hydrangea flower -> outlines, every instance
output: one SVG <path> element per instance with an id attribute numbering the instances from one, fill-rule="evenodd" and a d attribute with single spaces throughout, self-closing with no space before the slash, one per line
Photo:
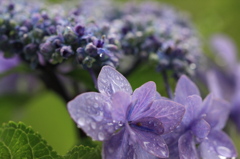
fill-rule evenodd
<path id="1" fill-rule="evenodd" d="M 230 118 L 231 118 L 233 122 L 237 125 L 238 130 L 240 131 L 240 115 L 239 117 L 240 111 L 240 65 L 238 61 L 237 60 L 237 50 L 234 44 L 231 39 L 223 35 L 214 35 L 211 41 L 212 47 L 217 56 L 220 60 L 223 67 L 215 67 L 207 71 L 207 84 L 209 88 L 213 93 L 216 97 L 225 99 L 226 100 L 230 102 L 231 106 Z"/>
<path id="2" fill-rule="evenodd" d="M 167 158 L 169 155 L 169 150 L 162 136 L 163 135 L 172 132 L 176 126 L 180 123 L 185 111 L 184 107 L 180 104 L 163 98 L 156 92 L 156 86 L 154 82 L 147 82 L 133 92 L 128 80 L 113 68 L 109 66 L 104 66 L 101 71 L 98 77 L 98 89 L 100 93 L 92 92 L 83 93 L 68 103 L 68 110 L 72 118 L 78 125 L 81 128 L 85 131 L 88 136 L 92 137 L 93 140 L 104 141 L 103 146 L 103 159 L 129 159 L 136 158 L 140 159 L 153 158 Z"/>
<path id="3" fill-rule="evenodd" d="M 36 68 L 39 65 L 53 64 L 54 65 L 72 58 L 83 66 L 86 69 L 94 67 L 98 68 L 104 65 L 111 65 L 115 67 L 117 66 L 121 55 L 118 52 L 118 47 L 110 41 L 114 40 L 107 37 L 108 28 L 101 24 L 96 24 L 99 22 L 91 17 L 91 15 L 85 15 L 84 12 L 88 9 L 85 4 L 80 10 L 84 13 L 80 14 L 75 11 L 68 13 L 62 8 L 55 6 L 49 8 L 38 3 L 29 3 L 22 1 L 14 3 L 10 1 L 3 0 L 0 6 L 0 33 L 1 31 L 0 40 L 0 50 L 7 54 L 17 54 L 32 66 L 32 68 Z M 90 44 L 92 48 L 88 49 Z M 60 10 L 62 12 L 56 12 Z"/>
<path id="4" fill-rule="evenodd" d="M 134 60 L 140 57 L 140 60 L 144 60 L 148 58 L 156 63 L 157 63 L 157 69 L 159 72 L 169 70 L 173 71 L 173 73 L 178 79 L 181 74 L 194 74 L 196 68 L 198 64 L 199 57 L 201 56 L 201 44 L 196 31 L 187 18 L 172 8 L 168 6 L 162 4 L 151 2 L 147 2 L 139 4 L 133 3 L 126 3 L 116 15 L 114 15 L 118 18 L 113 18 L 110 34 L 120 41 L 121 48 L 126 55 L 134 55 Z"/>
<path id="5" fill-rule="evenodd" d="M 184 104 L 186 111 L 181 124 L 176 131 L 171 134 L 167 135 L 169 145 L 171 142 L 170 148 L 172 151 L 171 158 L 178 156 L 182 159 L 196 159 L 200 158 L 205 159 L 217 159 L 221 157 L 230 158 L 237 157 L 237 152 L 230 138 L 222 131 L 228 118 L 229 113 L 230 111 L 229 107 L 229 103 L 221 99 L 214 98 L 211 94 L 206 97 L 203 101 L 200 96 L 199 91 L 195 84 L 189 79 L 183 75 L 179 80 L 176 87 L 175 96 L 174 100 L 179 103 Z M 174 144 L 174 140 L 176 141 Z"/>

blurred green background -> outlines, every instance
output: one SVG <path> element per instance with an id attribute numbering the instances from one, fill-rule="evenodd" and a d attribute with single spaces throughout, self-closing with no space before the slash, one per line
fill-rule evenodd
<path id="1" fill-rule="evenodd" d="M 54 93 L 48 90 L 40 89 L 42 90 L 30 95 L 22 95 L 9 96 L 5 95 L 0 96 L 0 123 L 6 122 L 10 120 L 17 121 L 23 121 L 27 125 L 31 125 L 35 131 L 39 132 L 56 151 L 60 154 L 64 154 L 77 143 L 76 129 L 66 110 L 66 103 Z M 239 16 L 240 0 L 204 0 L 200 1 L 186 0 L 182 1 L 178 0 L 158 0 L 159 2 L 166 3 L 173 6 L 177 9 L 184 12 L 188 15 L 199 32 L 201 36 L 205 50 L 207 50 L 209 39 L 213 34 L 219 33 L 226 34 L 234 40 L 238 48 L 240 48 L 240 25 Z M 149 70 L 147 67 L 141 67 L 136 73 L 129 77 L 130 82 L 134 88 L 138 87 L 146 81 L 153 80 L 160 84 L 161 77 L 155 73 L 154 69 Z M 240 150 L 240 139 L 236 134 L 235 130 L 233 128 L 230 133 L 233 135 L 239 150 Z M 59 3 L 65 0 L 48 0 L 52 3 Z M 158 85 L 160 94 L 164 87 Z M 69 0 L 68 3 L 77 4 L 77 1 L 73 1 Z M 140 75 L 144 72 L 149 73 L 144 76 Z"/>

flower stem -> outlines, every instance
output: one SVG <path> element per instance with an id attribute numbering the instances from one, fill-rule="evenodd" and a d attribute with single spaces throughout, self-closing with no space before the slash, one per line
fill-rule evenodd
<path id="1" fill-rule="evenodd" d="M 96 89 L 98 90 L 97 79 L 95 73 L 92 68 L 89 68 L 87 69 L 89 73 L 90 74 L 93 81 Z"/>
<path id="2" fill-rule="evenodd" d="M 162 71 L 162 75 L 164 82 L 165 88 L 167 92 L 169 98 L 172 99 L 173 99 L 173 96 L 172 91 L 169 84 L 167 72 L 164 70 Z"/>

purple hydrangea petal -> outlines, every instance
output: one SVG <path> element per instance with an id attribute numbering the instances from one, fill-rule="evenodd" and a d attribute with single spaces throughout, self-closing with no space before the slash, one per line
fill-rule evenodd
<path id="1" fill-rule="evenodd" d="M 201 97 L 197 95 L 193 95 L 191 96 L 190 96 L 186 98 L 185 107 L 186 111 L 182 121 L 183 124 L 187 126 L 197 118 L 199 118 L 199 114 L 201 113 L 202 106 L 201 108 L 202 101 Z"/>
<path id="2" fill-rule="evenodd" d="M 178 81 L 177 84 L 175 92 L 175 96 L 174 101 L 179 102 L 177 103 L 185 104 L 185 101 L 188 96 L 193 95 L 200 95 L 199 90 L 197 87 L 187 76 L 183 75 L 182 75 Z"/>
<path id="3" fill-rule="evenodd" d="M 201 114 L 204 116 L 207 114 L 203 114 L 207 112 L 209 108 L 212 104 L 213 100 L 213 96 L 214 95 L 210 94 L 208 96 L 207 94 L 207 98 L 206 96 L 202 103 L 202 110 Z"/>
<path id="4" fill-rule="evenodd" d="M 212 130 L 210 134 L 208 136 L 209 142 L 213 143 L 211 144 L 214 148 L 217 154 L 220 156 L 232 158 L 233 157 L 237 157 L 237 152 L 235 147 L 232 141 L 228 136 L 227 134 L 222 131 L 216 130 Z"/>
<path id="5" fill-rule="evenodd" d="M 213 70 L 209 70 L 207 73 L 207 83 L 209 90 L 213 93 L 215 97 L 221 98 L 222 96 L 222 90 L 220 86 L 219 80 L 217 76 L 215 71 Z"/>
<path id="6" fill-rule="evenodd" d="M 132 129 L 135 133 L 137 136 L 137 143 L 140 144 L 143 149 L 149 153 L 157 157 L 162 158 L 166 158 L 170 155 L 169 154 L 168 148 L 164 140 L 161 136 L 156 134 L 143 131 L 138 129 L 132 128 Z"/>
<path id="7" fill-rule="evenodd" d="M 237 57 L 236 58 L 237 53 L 235 45 L 234 46 L 233 41 L 226 36 L 222 35 L 215 35 L 211 40 L 211 44 L 214 50 L 226 63 L 229 67 L 233 68 L 235 66 Z"/>
<path id="8" fill-rule="evenodd" d="M 180 137 L 178 141 L 179 143 L 178 142 L 179 150 L 179 155 L 180 159 L 197 159 L 199 158 L 198 155 L 195 144 L 193 136 L 191 133 L 192 132 L 187 131 L 189 132 L 187 132 Z"/>
<path id="9" fill-rule="evenodd" d="M 209 122 L 208 124 L 204 119 L 201 119 L 199 120 L 195 123 L 194 124 L 191 129 L 194 135 L 199 138 L 203 138 L 207 137 L 207 136 L 209 133 L 211 129 L 210 124 L 209 126 Z"/>
<path id="10" fill-rule="evenodd" d="M 139 159 L 159 159 L 159 158 L 149 153 L 142 148 L 139 144 L 135 144 L 134 147 L 135 151 L 135 155 L 134 158 Z"/>
<path id="11" fill-rule="evenodd" d="M 131 126 L 135 128 L 136 129 L 148 132 L 158 134 L 156 135 L 160 135 L 164 133 L 164 128 L 161 121 L 159 119 L 152 117 L 145 117 L 141 118 L 132 122 L 131 121 Z"/>
<path id="12" fill-rule="evenodd" d="M 185 110 L 184 106 L 180 104 L 169 100 L 165 100 L 161 99 L 162 100 L 155 100 L 152 104 L 150 109 L 146 112 L 145 112 L 144 116 L 150 116 L 158 119 L 162 122 L 164 129 L 164 134 L 166 134 L 174 130 L 176 126 L 178 126 L 180 123 L 182 119 L 185 112 Z"/>
<path id="13" fill-rule="evenodd" d="M 132 159 L 134 155 L 134 150 L 132 145 L 130 144 L 129 143 L 129 134 L 125 131 L 127 130 L 123 129 L 116 134 L 115 134 L 108 140 L 103 143 L 103 154 L 102 152 L 103 157 L 101 158 L 108 159 Z"/>
<path id="14" fill-rule="evenodd" d="M 138 88 L 133 92 L 132 99 L 134 106 L 134 107 L 131 113 L 130 120 L 134 120 L 138 119 L 142 117 L 143 113 L 144 112 L 149 109 L 153 100 L 155 99 L 156 95 L 156 85 L 155 83 L 150 81 L 144 84 L 140 87 Z"/>
<path id="15" fill-rule="evenodd" d="M 113 67 L 109 66 L 104 66 L 99 74 L 98 79 L 98 89 L 100 93 L 104 93 L 109 96 L 113 94 L 118 91 L 122 91 L 126 92 L 130 94 L 132 94 L 132 90 L 131 86 L 126 78 L 115 69 Z"/>
<path id="16" fill-rule="evenodd" d="M 162 98 L 160 94 L 161 93 L 156 92 L 155 95 L 155 100 L 162 99 Z"/>
<path id="17" fill-rule="evenodd" d="M 212 129 L 214 128 L 215 129 L 221 130 L 225 125 L 229 115 L 230 111 L 230 107 L 229 103 L 223 100 L 219 99 L 213 99 L 211 104 L 206 112 L 206 115 L 205 120 L 210 124 Z M 220 116 L 222 117 L 219 117 Z"/>
<path id="18" fill-rule="evenodd" d="M 232 108 L 230 116 L 233 121 L 236 125 L 240 133 L 240 114 L 239 116 L 240 112 L 240 90 L 238 90 L 234 96 L 232 100 Z"/>
<path id="19" fill-rule="evenodd" d="M 200 144 L 199 148 L 199 152 L 202 159 L 219 159 L 219 157 L 214 148 L 213 143 L 208 140 L 210 139 L 206 139 Z"/>
<path id="20" fill-rule="evenodd" d="M 87 92 L 89 93 L 84 93 L 78 96 L 74 99 L 68 103 L 68 110 L 72 118 L 78 125 L 81 128 L 86 132 L 88 136 L 90 136 L 95 140 L 103 141 L 104 140 L 108 139 L 116 129 L 115 130 L 116 126 L 112 121 L 111 113 L 110 111 L 111 107 L 110 103 L 110 99 L 106 96 L 99 93 L 91 92 Z"/>
<path id="21" fill-rule="evenodd" d="M 116 92 L 116 93 L 112 95 L 112 104 L 114 108 L 113 107 L 111 114 L 112 112 L 112 118 L 117 121 L 123 121 L 123 123 L 126 119 L 126 114 L 129 104 L 130 106 L 131 101 L 131 97 L 128 93 L 124 92 Z"/>

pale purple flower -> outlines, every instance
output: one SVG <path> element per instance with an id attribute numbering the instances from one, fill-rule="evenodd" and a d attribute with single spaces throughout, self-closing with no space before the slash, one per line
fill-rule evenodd
<path id="1" fill-rule="evenodd" d="M 227 37 L 223 35 L 215 35 L 212 39 L 211 43 L 214 50 L 218 58 L 220 58 L 221 62 L 220 62 L 223 67 L 221 68 L 216 68 L 208 70 L 207 75 L 207 84 L 210 90 L 216 97 L 225 99 L 226 100 L 230 102 L 231 106 L 231 110 L 230 117 L 235 124 L 236 124 L 239 131 L 240 131 L 240 115 L 239 117 L 240 111 L 240 64 L 237 60 L 237 50 L 232 40 Z"/>
<path id="2" fill-rule="evenodd" d="M 169 150 L 162 136 L 163 135 L 172 132 L 175 128 L 180 123 L 185 110 L 182 105 L 172 101 L 164 99 L 157 93 L 155 82 L 147 82 L 133 92 L 128 80 L 113 68 L 109 66 L 104 66 L 101 71 L 98 78 L 98 89 L 100 93 L 93 92 L 83 93 L 68 103 L 68 109 L 71 116 L 78 125 L 81 128 L 94 140 L 104 141 L 102 155 L 104 159 L 126 159 L 139 158 L 137 159 L 165 158 L 169 156 Z"/>
<path id="3" fill-rule="evenodd" d="M 237 157 L 237 153 L 232 141 L 222 130 L 224 127 L 230 113 L 229 104 L 225 100 L 215 98 L 210 94 L 202 101 L 199 91 L 195 84 L 189 79 L 185 76 L 181 76 L 177 84 L 175 92 L 175 96 L 174 100 L 179 103 L 183 104 L 185 106 L 186 112 L 182 120 L 182 122 L 175 132 L 166 136 L 168 139 L 167 143 L 170 144 L 170 148 L 173 150 L 171 155 L 170 153 L 170 158 L 174 158 L 173 156 L 179 155 L 180 159 L 201 159 L 217 159 L 221 157 L 226 157 L 224 158 L 233 157 Z M 174 149 L 177 145 L 179 149 Z M 174 144 L 174 140 L 176 141 Z"/>

